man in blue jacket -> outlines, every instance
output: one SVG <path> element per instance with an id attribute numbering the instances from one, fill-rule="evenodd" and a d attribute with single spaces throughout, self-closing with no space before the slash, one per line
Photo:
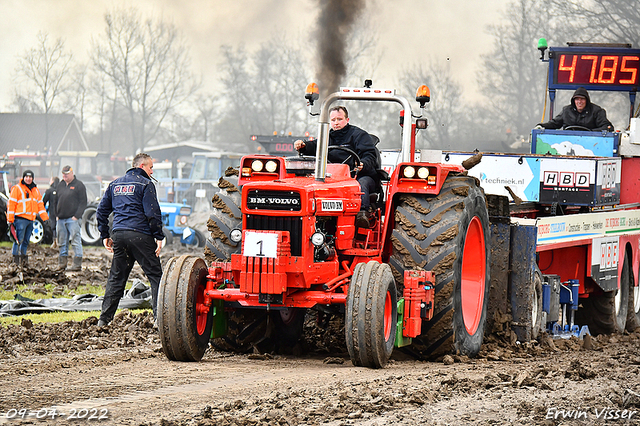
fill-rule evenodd
<path id="1" fill-rule="evenodd" d="M 132 167 L 125 175 L 110 183 L 97 209 L 98 228 L 105 248 L 114 253 L 98 326 L 103 326 L 111 323 L 124 292 L 126 283 L 135 261 L 140 265 L 150 282 L 152 294 L 152 307 L 156 319 L 157 296 L 162 273 L 159 256 L 164 238 L 160 208 L 155 187 L 150 178 L 153 173 L 153 160 L 148 154 L 140 153 L 133 158 Z M 109 216 L 113 212 L 111 236 L 109 228 Z"/>

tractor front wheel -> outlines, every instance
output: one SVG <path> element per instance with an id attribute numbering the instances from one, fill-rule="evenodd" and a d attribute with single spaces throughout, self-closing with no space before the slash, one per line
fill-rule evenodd
<path id="1" fill-rule="evenodd" d="M 186 255 L 169 259 L 162 277 L 159 289 L 157 316 L 159 333 L 163 351 L 169 360 L 182 361 L 199 361 L 207 348 L 211 333 L 213 322 L 212 310 L 204 304 L 204 294 L 208 270 L 204 260 L 198 257 Z"/>
<path id="2" fill-rule="evenodd" d="M 397 294 L 395 282 L 391 269 L 388 264 L 381 264 L 375 260 L 367 263 L 360 263 L 355 268 L 348 291 L 345 323 L 346 343 L 353 365 L 374 368 L 381 368 L 385 366 L 392 353 L 396 336 L 397 320 Z"/>

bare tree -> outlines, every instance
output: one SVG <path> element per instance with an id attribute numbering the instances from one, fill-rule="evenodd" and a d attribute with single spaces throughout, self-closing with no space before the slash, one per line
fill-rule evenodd
<path id="1" fill-rule="evenodd" d="M 291 132 L 298 135 L 312 128 L 310 121 L 307 117 L 304 96 L 305 87 L 310 82 L 306 71 L 309 67 L 303 50 L 288 43 L 284 36 L 276 37 L 261 45 L 257 50 L 249 55 L 242 45 L 234 50 L 228 46 L 222 46 L 222 81 L 223 88 L 220 98 L 221 117 L 216 133 L 217 137 L 229 142 L 246 145 L 251 134 L 270 134 L 274 132 Z"/>
<path id="2" fill-rule="evenodd" d="M 478 82 L 487 101 L 487 107 L 492 111 L 494 118 L 494 128 L 498 134 L 503 134 L 507 128 L 518 134 L 528 134 L 532 126 L 540 120 L 545 94 L 545 79 L 546 67 L 539 62 L 539 53 L 535 47 L 538 39 L 552 33 L 552 18 L 549 13 L 547 3 L 542 0 L 517 0 L 510 4 L 504 17 L 503 23 L 490 26 L 489 31 L 494 37 L 494 47 L 491 52 L 483 57 L 483 68 L 478 75 Z"/>
<path id="3" fill-rule="evenodd" d="M 45 114 L 53 112 L 60 98 L 72 90 L 73 80 L 69 74 L 72 67 L 72 54 L 65 50 L 63 39 L 58 39 L 52 44 L 47 33 L 40 32 L 37 36 L 38 40 L 36 47 L 29 49 L 19 58 L 17 67 L 15 71 L 15 81 L 24 88 L 17 95 L 35 105 Z"/>
<path id="4" fill-rule="evenodd" d="M 636 0 L 550 0 L 550 4 L 554 9 L 554 14 L 562 17 L 574 37 L 572 41 L 579 41 L 629 43 L 635 44 L 636 48 L 640 42 L 640 11 Z"/>
<path id="5" fill-rule="evenodd" d="M 159 20 L 143 19 L 136 9 L 114 11 L 105 15 L 106 28 L 103 37 L 92 42 L 92 60 L 97 70 L 107 75 L 117 92 L 119 102 L 127 109 L 131 138 L 134 149 L 140 149 L 156 135 L 163 121 L 174 108 L 192 95 L 199 85 L 190 72 L 190 59 L 182 38 L 173 25 Z"/>

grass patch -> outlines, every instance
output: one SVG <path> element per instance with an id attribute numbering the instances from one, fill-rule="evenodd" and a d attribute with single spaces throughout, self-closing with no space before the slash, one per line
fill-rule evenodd
<path id="1" fill-rule="evenodd" d="M 12 247 L 13 245 L 14 244 L 10 241 L 3 241 L 1 242 L 0 243 L 0 247 Z"/>
<path id="2" fill-rule="evenodd" d="M 62 293 L 55 296 L 53 294 L 54 289 L 58 286 L 54 284 L 47 284 L 42 287 L 47 293 L 36 293 L 31 285 L 17 285 L 15 290 L 0 290 L 0 300 L 15 300 L 15 295 L 19 294 L 24 297 L 34 300 L 40 299 L 59 298 L 71 298 L 75 295 L 84 294 L 94 294 L 98 296 L 104 295 L 105 291 L 100 285 L 80 285 L 75 290 L 71 290 L 65 287 L 62 291 Z M 131 283 L 128 283 L 126 289 L 130 288 Z"/>
<path id="3" fill-rule="evenodd" d="M 59 311 L 61 312 L 49 312 L 38 314 L 29 314 L 18 316 L 0 317 L 0 326 L 6 326 L 10 324 L 21 324 L 23 319 L 30 319 L 34 324 L 41 323 L 58 323 L 68 321 L 74 321 L 78 322 L 83 320 L 92 316 L 99 317 L 101 311 L 83 311 L 65 312 Z M 138 314 L 145 311 L 151 311 L 151 309 L 132 309 L 131 313 Z"/>
<path id="4" fill-rule="evenodd" d="M 16 289 L 12 290 L 4 290 L 0 289 L 0 300 L 15 300 L 15 295 L 19 294 L 24 297 L 34 300 L 56 298 L 71 298 L 75 295 L 88 294 L 93 294 L 99 296 L 104 296 L 105 290 L 99 285 L 80 285 L 75 290 L 71 290 L 65 287 L 62 293 L 56 296 L 53 295 L 53 291 L 57 286 L 54 284 L 47 284 L 43 287 L 47 294 L 36 293 L 31 285 L 18 285 Z M 99 317 L 101 311 L 76 311 L 70 312 L 60 311 L 35 314 L 27 314 L 18 316 L 0 317 L 0 326 L 11 324 L 20 324 L 23 319 L 30 319 L 34 324 L 39 323 L 58 323 L 68 321 L 81 321 L 92 316 Z M 132 312 L 137 313 L 150 309 L 133 309 Z M 127 290 L 131 288 L 133 282 L 127 282 L 126 287 Z"/>

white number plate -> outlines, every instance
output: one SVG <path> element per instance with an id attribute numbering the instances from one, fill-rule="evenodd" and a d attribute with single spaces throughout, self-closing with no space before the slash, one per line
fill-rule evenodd
<path id="1" fill-rule="evenodd" d="M 343 201 L 341 200 L 321 200 L 321 205 L 322 211 L 343 211 Z"/>
<path id="2" fill-rule="evenodd" d="M 276 234 L 245 231 L 243 242 L 243 256 L 248 257 L 257 257 L 276 258 L 277 256 L 278 242 L 278 235 Z"/>

